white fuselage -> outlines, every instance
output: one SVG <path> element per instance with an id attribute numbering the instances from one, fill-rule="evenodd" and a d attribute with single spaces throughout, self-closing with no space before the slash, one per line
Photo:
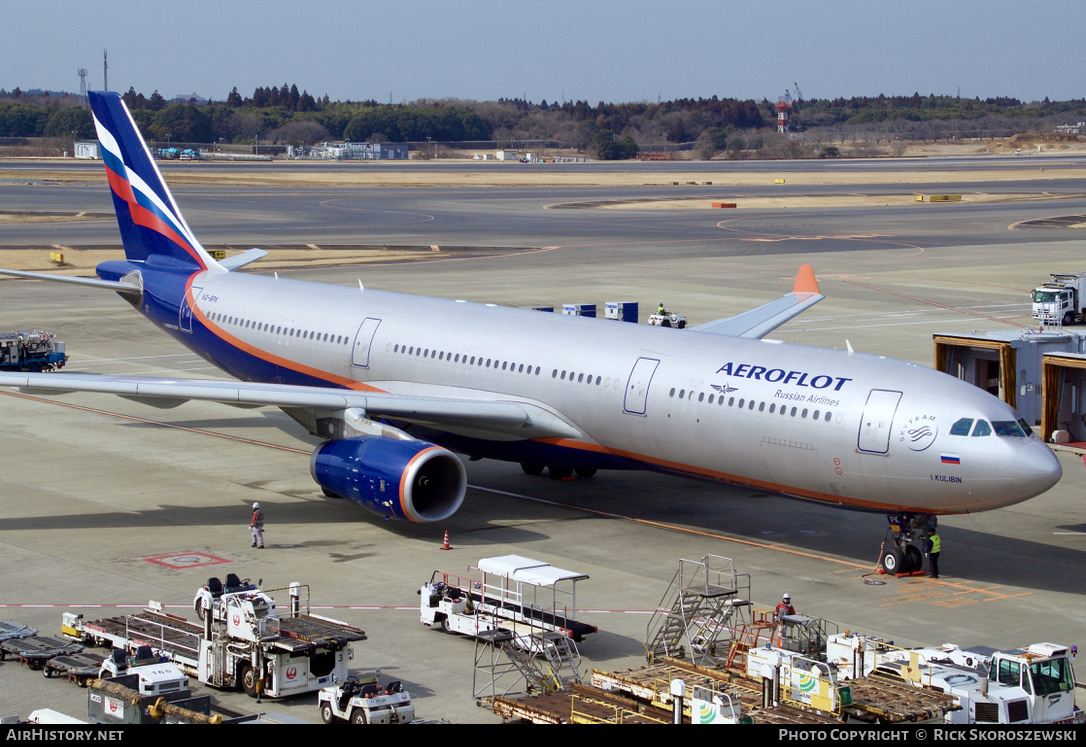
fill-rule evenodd
<path id="1" fill-rule="evenodd" d="M 972 512 L 1012 504 L 1042 492 L 1058 480 L 1061 468 L 1049 448 L 1030 432 L 1006 433 L 1018 417 L 1008 405 L 971 385 L 922 366 L 873 355 L 625 323 L 215 270 L 194 275 L 188 300 L 193 320 L 172 330 L 189 346 L 240 379 L 288 384 L 316 378 L 330 385 L 403 394 L 532 403 L 571 425 L 581 437 L 550 440 L 555 446 L 643 467 L 748 486 L 858 508 L 936 513 Z M 447 428 L 445 433 L 485 441 L 511 441 L 510 435 Z M 1004 424 L 985 433 L 951 434 L 965 421 Z"/>

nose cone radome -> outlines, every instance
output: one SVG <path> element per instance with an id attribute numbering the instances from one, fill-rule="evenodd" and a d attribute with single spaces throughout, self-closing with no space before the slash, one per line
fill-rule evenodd
<path id="1" fill-rule="evenodd" d="M 1030 443 L 1028 448 L 1020 449 L 1014 460 L 1014 477 L 1015 485 L 1022 494 L 1022 501 L 1045 492 L 1056 484 L 1062 476 L 1062 468 L 1057 458 L 1050 448 L 1040 443 Z"/>

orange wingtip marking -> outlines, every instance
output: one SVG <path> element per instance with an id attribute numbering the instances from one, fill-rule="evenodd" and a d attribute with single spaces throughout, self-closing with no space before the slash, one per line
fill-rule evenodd
<path id="1" fill-rule="evenodd" d="M 820 292 L 814 272 L 813 268 L 810 264 L 805 264 L 800 267 L 793 290 L 793 292 L 803 292 L 820 294 Z"/>

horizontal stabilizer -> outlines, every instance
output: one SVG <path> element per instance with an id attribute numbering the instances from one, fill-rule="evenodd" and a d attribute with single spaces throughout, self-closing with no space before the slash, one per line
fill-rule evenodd
<path id="1" fill-rule="evenodd" d="M 258 248 L 254 248 L 247 251 L 220 261 L 219 264 L 228 270 L 235 270 L 254 262 L 268 255 L 267 251 Z"/>
<path id="2" fill-rule="evenodd" d="M 759 339 L 824 298 L 820 291 L 811 265 L 802 265 L 799 271 L 793 290 L 781 298 L 733 317 L 712 321 L 688 328 L 693 331 L 714 334 L 754 339 Z"/>
<path id="3" fill-rule="evenodd" d="M 38 273 L 0 269 L 0 274 L 24 278 L 66 283 L 114 291 L 130 296 L 138 297 L 142 295 L 142 288 L 123 281 L 114 281 L 95 278 L 87 278 L 58 275 L 46 273 Z"/>

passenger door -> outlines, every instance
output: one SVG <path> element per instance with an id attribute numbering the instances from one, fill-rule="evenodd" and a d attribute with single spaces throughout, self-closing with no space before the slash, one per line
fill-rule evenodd
<path id="1" fill-rule="evenodd" d="M 902 395 L 901 391 L 871 389 L 861 418 L 858 436 L 857 447 L 861 452 L 884 455 L 888 453 L 893 420 Z"/>

